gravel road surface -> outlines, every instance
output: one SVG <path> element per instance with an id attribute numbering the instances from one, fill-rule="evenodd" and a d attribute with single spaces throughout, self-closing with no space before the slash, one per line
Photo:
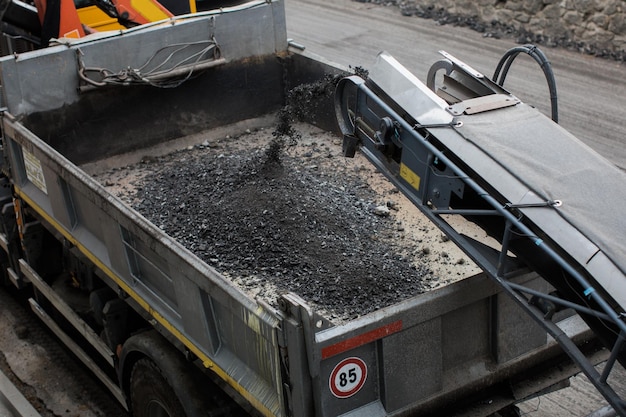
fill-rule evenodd
<path id="1" fill-rule="evenodd" d="M 431 65 L 442 58 L 437 51 L 444 50 L 491 78 L 499 60 L 508 49 L 517 45 L 513 39 L 487 38 L 471 29 L 438 24 L 434 21 L 412 16 L 402 16 L 398 8 L 345 0 L 286 0 L 288 37 L 305 46 L 309 51 L 346 66 L 369 68 L 378 52 L 385 49 L 423 81 Z M 597 151 L 620 167 L 626 170 L 626 119 L 623 114 L 626 107 L 626 64 L 581 54 L 558 48 L 542 47 L 552 64 L 558 88 L 560 124 Z M 521 99 L 549 114 L 549 95 L 547 85 L 540 67 L 528 56 L 521 56 L 515 61 L 504 86 Z"/>

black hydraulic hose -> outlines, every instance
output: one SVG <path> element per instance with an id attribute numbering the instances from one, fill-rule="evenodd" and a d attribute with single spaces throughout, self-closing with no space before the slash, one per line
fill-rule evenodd
<path id="1" fill-rule="evenodd" d="M 550 94 L 551 110 L 551 115 L 554 122 L 558 123 L 558 98 L 555 77 L 550 63 L 544 53 L 534 45 L 526 45 L 515 47 L 508 50 L 501 59 L 497 66 L 492 79 L 501 86 L 503 86 L 510 67 L 517 56 L 521 53 L 525 53 L 529 55 L 539 64 L 543 71 L 548 84 Z"/>

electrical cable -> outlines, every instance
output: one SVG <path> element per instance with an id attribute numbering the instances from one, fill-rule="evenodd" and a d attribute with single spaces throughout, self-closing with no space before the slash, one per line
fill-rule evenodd
<path id="1" fill-rule="evenodd" d="M 521 46 L 512 48 L 507 51 L 501 59 L 496 68 L 492 80 L 501 86 L 503 86 L 510 67 L 517 56 L 521 53 L 525 53 L 529 55 L 539 64 L 542 69 L 547 82 L 550 94 L 551 110 L 552 120 L 558 124 L 558 98 L 555 77 L 550 62 L 542 51 L 534 45 L 528 44 Z"/>
<path id="2" fill-rule="evenodd" d="M 214 61 L 220 58 L 220 48 L 215 38 L 208 40 L 188 43 L 168 45 L 157 50 L 144 64 L 137 68 L 128 67 L 117 72 L 104 68 L 85 67 L 78 49 L 79 69 L 79 75 L 81 79 L 91 86 L 100 87 L 107 85 L 149 85 L 161 88 L 171 88 L 176 87 L 190 79 L 196 69 L 204 63 Z M 202 48 L 187 54 L 183 54 L 186 50 L 198 46 Z M 91 78 L 86 73 L 99 73 L 99 80 Z M 174 61 L 175 56 L 184 55 Z M 212 60 L 206 58 L 212 54 Z"/>

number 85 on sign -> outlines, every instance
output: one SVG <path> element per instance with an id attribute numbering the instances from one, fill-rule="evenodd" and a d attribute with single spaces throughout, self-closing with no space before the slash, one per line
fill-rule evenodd
<path id="1" fill-rule="evenodd" d="M 347 398 L 352 396 L 360 390 L 364 384 L 367 378 L 367 367 L 364 361 L 356 357 L 350 357 L 341 361 L 334 367 L 329 379 L 329 387 L 333 395 L 339 398 Z"/>

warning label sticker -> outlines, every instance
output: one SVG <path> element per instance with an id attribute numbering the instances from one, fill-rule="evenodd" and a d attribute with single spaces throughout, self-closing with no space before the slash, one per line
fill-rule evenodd
<path id="1" fill-rule="evenodd" d="M 47 195 L 47 188 L 43 172 L 42 166 L 40 160 L 36 158 L 33 154 L 29 152 L 25 149 L 22 149 L 23 156 L 25 169 L 28 180 L 32 183 L 39 189 Z"/>

